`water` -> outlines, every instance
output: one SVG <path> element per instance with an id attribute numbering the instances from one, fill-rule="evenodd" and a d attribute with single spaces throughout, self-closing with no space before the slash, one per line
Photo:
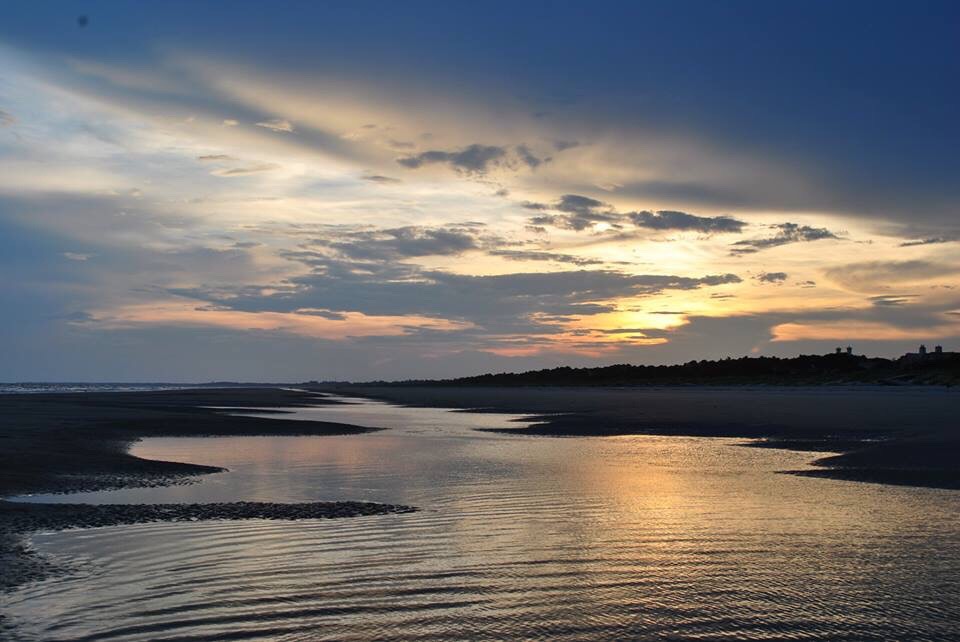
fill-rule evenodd
<path id="1" fill-rule="evenodd" d="M 0 383 L 0 394 L 27 394 L 60 393 L 123 392 L 164 390 L 177 390 L 205 386 L 201 384 L 144 383 L 87 383 L 79 382 L 75 383 L 67 382 L 18 382 L 16 383 Z"/>
<path id="2" fill-rule="evenodd" d="M 232 472 L 209 476 L 197 485 L 34 499 L 107 502 L 255 500 L 282 501 L 353 499 L 414 504 L 424 509 L 416 514 L 305 522 L 210 522 L 144 525 L 37 535 L 35 548 L 76 564 L 76 574 L 42 582 L 1 599 L 22 640 L 166 640 L 577 639 L 776 640 L 955 639 L 960 619 L 960 495 L 952 491 L 883 486 L 782 475 L 775 471 L 803 468 L 816 454 L 739 447 L 736 440 L 668 437 L 550 438 L 477 432 L 474 428 L 517 426 L 516 417 L 396 407 L 373 401 L 296 411 L 297 416 L 392 428 L 383 432 L 349 436 L 145 440 L 134 449 L 137 455 L 227 466 Z"/>

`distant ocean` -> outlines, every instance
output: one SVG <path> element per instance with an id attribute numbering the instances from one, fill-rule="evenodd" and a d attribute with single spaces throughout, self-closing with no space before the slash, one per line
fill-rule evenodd
<path id="1" fill-rule="evenodd" d="M 139 383 L 83 383 L 71 382 L 49 383 L 19 382 L 21 383 L 0 383 L 0 394 L 49 393 L 115 392 L 123 392 L 157 390 L 173 390 L 204 387 L 204 384 Z"/>

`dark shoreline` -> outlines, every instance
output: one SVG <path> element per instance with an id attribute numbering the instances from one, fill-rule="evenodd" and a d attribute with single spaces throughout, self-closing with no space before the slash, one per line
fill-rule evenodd
<path id="1" fill-rule="evenodd" d="M 265 519 L 322 519 L 409 512 L 417 510 L 407 506 L 358 502 L 278 503 L 240 502 L 214 504 L 132 505 L 43 504 L 4 501 L 14 495 L 92 491 L 189 483 L 197 476 L 226 471 L 219 467 L 136 458 L 127 452 L 132 443 L 144 437 L 174 436 L 337 435 L 372 432 L 379 429 L 327 422 L 286 420 L 278 417 L 240 417 L 227 414 L 222 408 L 295 408 L 331 403 L 314 393 L 276 388 L 166 389 L 162 391 L 0 395 L 0 546 L 0 592 L 63 570 L 32 551 L 24 538 L 39 530 L 59 530 L 166 521 Z"/>
<path id="2" fill-rule="evenodd" d="M 610 436 L 638 434 L 744 438 L 749 446 L 835 454 L 811 462 L 820 469 L 784 473 L 840 480 L 944 489 L 960 489 L 960 389 L 931 386 L 740 386 L 495 386 L 376 386 L 358 385 L 310 386 L 313 390 L 360 396 L 411 406 L 454 408 L 475 412 L 500 412 L 531 415 L 534 423 L 526 428 L 492 430 L 496 432 L 555 437 Z"/>

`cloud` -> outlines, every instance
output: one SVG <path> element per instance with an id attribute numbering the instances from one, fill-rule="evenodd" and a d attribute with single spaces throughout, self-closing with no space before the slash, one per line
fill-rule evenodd
<path id="1" fill-rule="evenodd" d="M 225 126 L 230 127 L 234 127 L 239 125 L 239 121 L 238 121 L 234 119 L 225 119 L 222 121 L 222 125 Z"/>
<path id="2" fill-rule="evenodd" d="M 837 235 L 825 228 L 819 228 L 787 222 L 770 226 L 777 230 L 774 236 L 755 239 L 746 239 L 733 243 L 732 255 L 738 255 L 751 254 L 767 249 L 788 244 L 828 239 L 840 239 Z"/>
<path id="3" fill-rule="evenodd" d="M 501 164 L 505 161 L 508 151 L 503 147 L 473 144 L 454 152 L 435 150 L 426 151 L 416 155 L 398 158 L 397 163 L 411 169 L 416 169 L 428 164 L 445 164 L 459 172 L 470 174 L 483 174 L 493 167 Z"/>
<path id="4" fill-rule="evenodd" d="M 957 267 L 953 265 L 919 260 L 911 261 L 874 261 L 853 263 L 829 268 L 824 272 L 827 277 L 842 286 L 854 291 L 867 292 L 887 289 L 892 285 L 926 281 L 936 278 L 956 278 Z"/>
<path id="5" fill-rule="evenodd" d="M 661 210 L 656 212 L 644 211 L 628 213 L 628 217 L 636 226 L 656 230 L 696 231 L 703 233 L 729 233 L 740 232 L 746 226 L 745 222 L 727 216 L 705 217 L 694 215 L 679 211 Z"/>
<path id="6" fill-rule="evenodd" d="M 212 154 L 210 155 L 203 155 L 197 156 L 197 160 L 205 162 L 220 161 L 231 160 L 235 160 L 234 158 L 228 155 L 222 154 Z"/>
<path id="7" fill-rule="evenodd" d="M 533 154 L 529 148 L 525 145 L 519 145 L 515 147 L 515 151 L 520 161 L 532 169 L 535 169 L 545 162 L 544 159 L 539 158 Z"/>
<path id="8" fill-rule="evenodd" d="M 244 176 L 272 171 L 280 168 L 280 165 L 273 163 L 261 163 L 259 164 L 245 167 L 227 168 L 216 169 L 211 172 L 212 175 L 223 177 L 231 177 Z"/>
<path id="9" fill-rule="evenodd" d="M 5 111 L 0 110 L 0 127 L 4 127 L 12 125 L 16 122 L 16 118 L 11 114 Z"/>
<path id="10" fill-rule="evenodd" d="M 581 143 L 577 141 L 567 140 L 556 140 L 552 142 L 556 151 L 561 152 L 573 148 L 580 146 Z"/>
<path id="11" fill-rule="evenodd" d="M 886 295 L 872 296 L 868 299 L 873 306 L 892 307 L 902 306 L 909 303 L 918 297 L 918 295 L 912 294 L 902 294 L 900 295 Z"/>
<path id="12" fill-rule="evenodd" d="M 944 236 L 930 237 L 919 239 L 905 241 L 899 244 L 899 247 L 909 247 L 927 245 L 942 244 L 954 242 L 960 240 L 960 236 L 956 235 L 946 235 Z"/>
<path id="13" fill-rule="evenodd" d="M 69 252 L 64 252 L 63 255 L 66 258 L 73 261 L 84 262 L 95 256 L 94 254 Z"/>
<path id="14" fill-rule="evenodd" d="M 595 265 L 604 263 L 604 260 L 583 257 L 567 254 L 549 252 L 545 251 L 523 250 L 491 250 L 488 254 L 513 261 L 549 261 L 579 265 Z"/>
<path id="15" fill-rule="evenodd" d="M 294 131 L 294 126 L 289 120 L 280 118 L 275 118 L 255 123 L 257 124 L 255 125 L 261 127 L 277 132 L 284 132 L 289 133 Z"/>
<path id="16" fill-rule="evenodd" d="M 360 253 L 347 247 L 339 259 L 321 251 L 304 250 L 287 255 L 311 269 L 309 274 L 291 278 L 284 284 L 269 288 L 253 287 L 225 289 L 199 288 L 181 288 L 168 290 L 173 294 L 189 297 L 237 311 L 287 313 L 307 309 L 321 309 L 340 313 L 355 312 L 370 316 L 409 316 L 435 318 L 469 324 L 484 337 L 474 337 L 474 347 L 536 336 L 564 334 L 566 317 L 607 313 L 615 310 L 615 300 L 624 297 L 648 297 L 670 290 L 691 290 L 741 282 L 733 273 L 690 277 L 671 275 L 636 275 L 613 270 L 585 270 L 472 276 L 441 270 L 432 270 L 396 261 L 396 256 L 401 250 L 393 245 L 385 251 Z M 431 248 L 403 249 L 408 254 L 422 254 L 444 250 Z"/>
<path id="17" fill-rule="evenodd" d="M 373 174 L 375 175 L 367 175 L 361 176 L 362 180 L 380 184 L 398 184 L 403 182 L 402 180 L 395 178 L 387 176 Z"/>
<path id="18" fill-rule="evenodd" d="M 783 282 L 788 278 L 788 274 L 784 272 L 763 272 L 754 277 L 758 281 L 765 283 L 774 283 L 779 284 Z"/>
<path id="19" fill-rule="evenodd" d="M 614 227 L 619 228 L 622 218 L 610 205 L 589 197 L 575 194 L 565 194 L 555 203 L 551 205 L 527 201 L 522 204 L 523 208 L 543 211 L 547 209 L 564 213 L 557 215 L 548 214 L 530 218 L 529 222 L 535 226 L 551 226 L 559 228 L 580 231 L 593 227 L 601 223 Z"/>
<path id="20" fill-rule="evenodd" d="M 579 231 L 594 227 L 601 222 L 612 229 L 621 229 L 626 220 L 638 227 L 659 231 L 695 231 L 708 234 L 717 233 L 739 232 L 746 226 L 745 222 L 728 216 L 704 217 L 683 212 L 670 210 L 629 212 L 624 214 L 618 213 L 611 205 L 590 197 L 574 194 L 566 194 L 553 204 L 525 201 L 520 204 L 523 208 L 539 211 L 557 211 L 565 213 L 560 215 L 547 214 L 534 217 L 529 220 L 532 225 L 539 226 L 549 225 L 563 229 Z"/>
<path id="21" fill-rule="evenodd" d="M 391 229 L 353 231 L 334 229 L 329 237 L 315 239 L 313 243 L 317 246 L 328 248 L 343 257 L 354 260 L 375 261 L 388 261 L 427 256 L 448 256 L 457 255 L 480 248 L 478 235 L 470 229 L 456 226 L 436 228 L 413 226 L 405 226 Z"/>

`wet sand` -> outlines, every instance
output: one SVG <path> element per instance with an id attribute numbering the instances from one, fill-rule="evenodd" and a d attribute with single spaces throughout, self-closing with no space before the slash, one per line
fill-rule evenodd
<path id="1" fill-rule="evenodd" d="M 821 470 L 785 472 L 844 480 L 955 489 L 960 487 L 960 389 L 929 386 L 826 386 L 808 387 L 762 386 L 584 387 L 464 387 L 366 386 L 356 385 L 322 388 L 332 392 L 359 395 L 407 405 L 440 407 L 539 415 L 533 425 L 515 432 L 546 436 L 604 436 L 638 434 L 733 437 L 755 440 L 745 445 L 838 453 L 814 462 Z"/>
<path id="2" fill-rule="evenodd" d="M 33 493 L 60 493 L 188 483 L 196 476 L 225 470 L 217 467 L 149 460 L 132 456 L 126 451 L 133 442 L 144 437 L 175 436 L 299 435 L 337 435 L 363 433 L 378 429 L 326 422 L 284 420 L 280 412 L 274 417 L 235 417 L 216 407 L 249 408 L 294 408 L 330 403 L 315 394 L 275 388 L 229 388 L 115 393 L 0 395 L 0 498 Z M 0 590 L 44 577 L 57 570 L 51 563 L 33 554 L 22 538 L 31 532 L 151 522 L 208 519 L 317 519 L 413 511 L 412 507 L 352 502 L 289 504 L 239 502 L 226 504 L 146 505 L 26 504 L 0 500 Z"/>

